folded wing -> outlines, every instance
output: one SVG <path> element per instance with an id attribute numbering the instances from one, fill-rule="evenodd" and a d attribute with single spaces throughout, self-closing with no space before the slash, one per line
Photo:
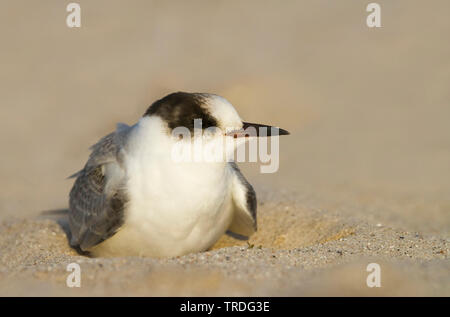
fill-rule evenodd
<path id="1" fill-rule="evenodd" d="M 121 162 L 127 135 L 130 127 L 122 125 L 116 131 L 106 136 L 91 148 L 92 152 L 83 170 L 73 175 L 76 179 L 70 193 L 69 208 L 69 224 L 71 232 L 71 245 L 85 251 L 107 239 L 116 233 L 123 224 L 124 210 L 127 198 L 123 188 L 124 176 L 125 174 Z"/>
<path id="2" fill-rule="evenodd" d="M 229 234 L 235 237 L 243 239 L 247 238 L 257 230 L 257 205 L 256 194 L 253 188 L 241 173 L 236 163 L 230 161 L 229 166 L 233 172 L 232 196 L 234 208 L 234 216 L 231 224 L 228 230 Z"/>

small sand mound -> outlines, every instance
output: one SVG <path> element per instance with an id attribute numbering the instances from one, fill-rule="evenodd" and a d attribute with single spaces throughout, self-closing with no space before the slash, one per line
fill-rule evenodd
<path id="1" fill-rule="evenodd" d="M 299 207 L 295 208 L 291 206 L 283 204 L 265 204 L 258 216 L 258 231 L 247 241 L 240 241 L 228 236 L 223 236 L 212 249 L 238 245 L 248 245 L 256 247 L 261 247 L 279 250 L 287 250 L 336 240 L 354 234 L 355 230 L 354 225 L 343 223 L 337 216 L 318 211 L 314 211 L 305 207 Z"/>

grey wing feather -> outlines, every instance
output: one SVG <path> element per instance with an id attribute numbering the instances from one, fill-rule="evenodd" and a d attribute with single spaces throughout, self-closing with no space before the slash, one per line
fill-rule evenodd
<path id="1" fill-rule="evenodd" d="M 229 162 L 229 165 L 232 169 L 236 178 L 232 193 L 234 204 L 235 206 L 234 217 L 228 231 L 233 236 L 241 239 L 249 236 L 257 230 L 257 203 L 256 194 L 252 186 L 243 175 L 235 162 Z"/>
<path id="2" fill-rule="evenodd" d="M 67 178 L 75 178 L 81 175 L 84 170 L 89 170 L 95 168 L 100 165 L 116 161 L 118 159 L 120 151 L 124 146 L 128 133 L 130 126 L 123 124 L 118 124 L 117 131 L 111 133 L 107 135 L 100 139 L 97 143 L 90 147 L 91 153 L 87 162 L 83 170 L 76 172 Z"/>
<path id="3" fill-rule="evenodd" d="M 108 163 L 112 162 L 121 161 L 120 157 L 120 153 L 125 147 L 127 138 L 131 127 L 123 123 L 119 123 L 115 132 L 109 134 L 104 137 L 97 143 L 90 148 L 92 152 L 89 157 L 86 167 L 95 167 L 99 165 Z"/>
<path id="4" fill-rule="evenodd" d="M 123 171 L 121 166 L 120 153 L 123 147 L 117 140 L 119 136 L 123 142 L 126 138 L 127 130 L 122 130 L 110 134 L 104 137 L 95 145 L 91 148 L 92 152 L 83 170 L 75 174 L 77 178 L 70 193 L 69 210 L 69 224 L 71 232 L 71 245 L 79 247 L 84 251 L 107 239 L 116 233 L 123 224 L 124 210 L 127 198 L 123 189 Z"/>

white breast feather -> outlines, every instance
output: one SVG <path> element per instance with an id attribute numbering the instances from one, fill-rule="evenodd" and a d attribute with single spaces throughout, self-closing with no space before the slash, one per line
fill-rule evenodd
<path id="1" fill-rule="evenodd" d="M 215 163 L 187 162 L 178 163 L 173 161 L 170 156 L 172 145 L 169 141 L 162 121 L 156 117 L 145 117 L 131 130 L 124 157 L 124 165 L 126 177 L 126 189 L 129 199 L 125 211 L 125 224 L 114 236 L 92 249 L 94 255 L 105 255 L 124 254 L 123 250 L 128 250 L 129 254 L 147 256 L 171 256 L 206 250 L 214 244 L 227 229 L 232 221 L 233 213 L 232 191 L 233 175 L 226 162 Z"/>

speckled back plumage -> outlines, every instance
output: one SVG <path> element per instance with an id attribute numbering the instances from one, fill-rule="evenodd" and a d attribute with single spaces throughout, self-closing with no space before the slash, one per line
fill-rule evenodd
<path id="1" fill-rule="evenodd" d="M 115 164 L 116 168 L 120 168 L 120 141 L 126 131 L 123 132 L 115 132 L 107 135 L 91 148 L 92 152 L 84 168 L 73 176 L 77 178 L 70 193 L 69 208 L 69 224 L 71 231 L 71 245 L 82 250 L 86 250 L 114 235 L 123 223 L 125 204 L 127 200 L 120 180 L 111 185 L 112 180 L 108 179 L 105 174 L 105 166 L 108 164 Z"/>

